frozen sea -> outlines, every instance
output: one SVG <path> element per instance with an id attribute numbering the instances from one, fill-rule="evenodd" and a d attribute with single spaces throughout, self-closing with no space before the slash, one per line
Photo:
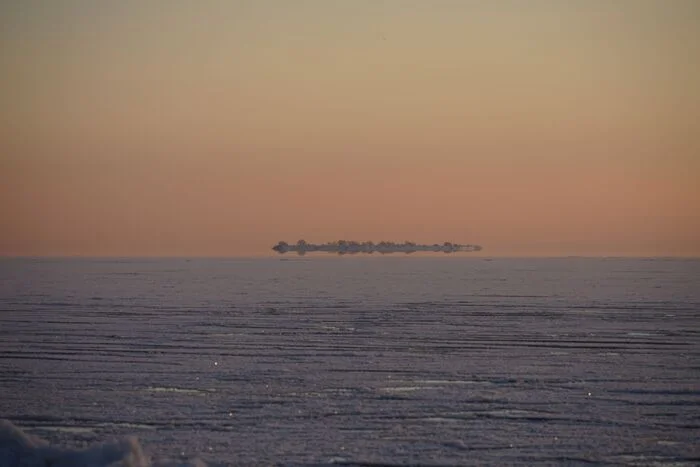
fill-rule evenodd
<path id="1" fill-rule="evenodd" d="M 0 419 L 61 449 L 80 449 L 132 435 L 151 458 L 184 461 L 198 458 L 210 465 L 482 465 L 547 464 L 700 465 L 700 260 L 597 258 L 505 259 L 464 255 L 436 257 L 406 256 L 358 257 L 291 256 L 247 259 L 0 259 Z"/>

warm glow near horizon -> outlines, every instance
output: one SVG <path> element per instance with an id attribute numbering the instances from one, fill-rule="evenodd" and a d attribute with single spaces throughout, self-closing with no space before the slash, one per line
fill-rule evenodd
<path id="1" fill-rule="evenodd" d="M 581 255 L 700 256 L 700 3 L 693 0 L 464 1 L 432 0 L 125 1 L 113 2 L 30 0 L 0 3 L 0 101 L 0 255 L 230 256 L 267 253 L 278 240 L 323 242 L 337 239 L 475 243 L 484 245 L 483 255 Z"/>

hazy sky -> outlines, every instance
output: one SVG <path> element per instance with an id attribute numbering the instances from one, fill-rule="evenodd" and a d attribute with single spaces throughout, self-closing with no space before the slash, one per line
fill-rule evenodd
<path id="1" fill-rule="evenodd" d="M 266 253 L 277 240 L 322 242 L 338 239 L 479 243 L 492 255 L 700 255 L 700 2 L 693 0 L 509 0 L 310 0 L 188 1 L 12 0 L 0 2 L 0 255 L 240 255 Z"/>

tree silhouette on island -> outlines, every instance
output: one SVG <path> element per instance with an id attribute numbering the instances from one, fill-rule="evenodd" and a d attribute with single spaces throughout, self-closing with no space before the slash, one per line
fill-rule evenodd
<path id="1" fill-rule="evenodd" d="M 413 242 L 407 242 L 399 243 L 383 241 L 376 243 L 369 241 L 365 242 L 361 242 L 342 240 L 320 244 L 309 243 L 302 239 L 295 244 L 289 244 L 283 241 L 272 247 L 273 250 L 281 254 L 289 252 L 295 252 L 300 255 L 304 255 L 308 252 L 319 252 L 336 253 L 342 255 L 363 253 L 370 254 L 375 253 L 385 254 L 396 253 L 435 252 L 451 253 L 460 252 L 472 252 L 479 251 L 483 248 L 479 245 L 465 244 L 459 244 L 448 242 L 441 244 L 417 244 Z"/>

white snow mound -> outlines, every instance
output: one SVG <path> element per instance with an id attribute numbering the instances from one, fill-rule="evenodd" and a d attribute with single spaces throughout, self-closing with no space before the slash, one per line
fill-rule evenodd
<path id="1" fill-rule="evenodd" d="M 4 467 L 149 467 L 206 467 L 204 463 L 198 460 L 184 463 L 167 461 L 152 463 L 144 453 L 137 439 L 132 437 L 96 445 L 80 450 L 51 446 L 44 440 L 24 432 L 7 420 L 0 420 L 0 465 Z"/>

